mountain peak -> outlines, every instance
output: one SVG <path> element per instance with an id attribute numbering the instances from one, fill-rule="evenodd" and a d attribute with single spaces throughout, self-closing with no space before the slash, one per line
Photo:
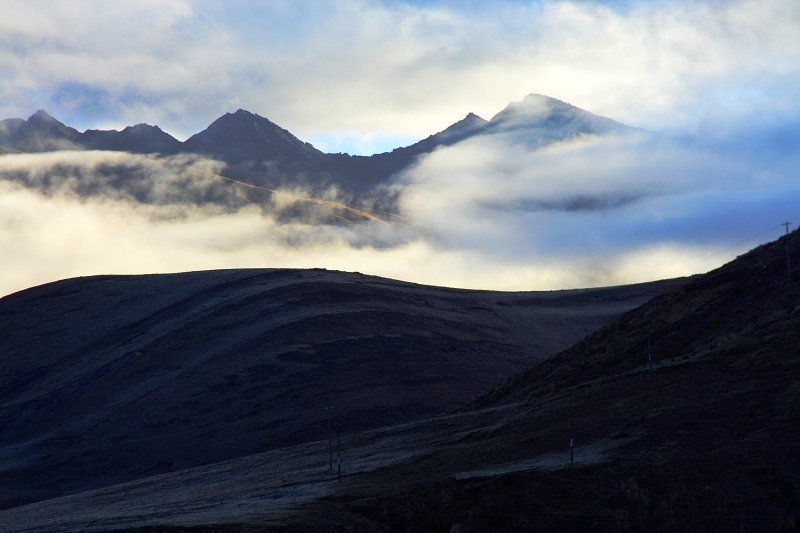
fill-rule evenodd
<path id="1" fill-rule="evenodd" d="M 526 96 L 520 101 L 511 102 L 491 119 L 492 122 L 507 120 L 514 115 L 525 115 L 526 117 L 541 116 L 546 116 L 558 111 L 569 111 L 580 113 L 590 114 L 590 113 L 557 99 L 536 93 L 533 93 Z"/>
<path id="2" fill-rule="evenodd" d="M 480 125 L 482 126 L 488 124 L 489 121 L 486 120 L 472 112 L 469 112 L 464 119 L 458 122 L 453 125 L 454 126 L 458 124 L 465 125 L 469 125 L 473 126 Z"/>
<path id="3" fill-rule="evenodd" d="M 470 111 L 465 118 L 453 124 L 441 132 L 435 135 L 439 143 L 444 144 L 450 144 L 457 142 L 480 132 L 489 122 Z"/>
<path id="4" fill-rule="evenodd" d="M 3 121 L 2 134 L 0 138 L 0 144 L 24 152 L 38 152 L 58 150 L 71 150 L 80 149 L 80 145 L 76 142 L 81 135 L 78 131 L 65 125 L 50 115 L 44 110 L 40 109 L 26 120 L 18 119 L 10 119 Z"/>
<path id="5" fill-rule="evenodd" d="M 322 152 L 303 142 L 289 132 L 263 117 L 243 109 L 239 109 L 233 113 L 227 113 L 213 122 L 207 129 L 187 139 L 183 146 L 194 152 L 206 154 L 230 162 L 269 160 L 312 160 L 321 156 Z"/>
<path id="6" fill-rule="evenodd" d="M 523 102 L 541 102 L 543 103 L 560 105 L 569 107 L 574 108 L 575 106 L 561 100 L 545 95 L 538 93 L 530 93 L 523 98 Z"/>
<path id="7" fill-rule="evenodd" d="M 539 143 L 566 139 L 575 135 L 590 134 L 601 134 L 630 128 L 629 127 L 607 118 L 599 116 L 557 99 L 536 93 L 528 94 L 522 101 L 510 103 L 490 120 L 489 127 L 495 132 L 524 130 Z"/>
<path id="8" fill-rule="evenodd" d="M 236 112 L 230 113 L 226 113 L 225 116 L 246 117 L 253 117 L 258 116 L 253 113 L 246 110 L 240 108 L 235 111 Z"/>
<path id="9" fill-rule="evenodd" d="M 28 121 L 41 122 L 55 123 L 62 124 L 58 120 L 53 117 L 43 109 L 39 109 L 32 115 L 28 119 Z"/>

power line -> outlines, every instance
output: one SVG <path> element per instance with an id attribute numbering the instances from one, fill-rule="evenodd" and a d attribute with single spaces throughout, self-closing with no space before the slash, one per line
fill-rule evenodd
<path id="1" fill-rule="evenodd" d="M 725 247 L 714 251 L 705 256 L 707 258 L 711 258 L 738 248 L 741 246 L 778 229 L 784 225 L 786 228 L 786 235 L 789 235 L 788 226 L 789 222 L 785 223 L 777 224 L 768 227 L 755 233 L 751 234 L 743 239 Z M 790 252 L 788 238 L 787 240 L 787 268 L 788 266 Z M 793 218 L 800 218 L 800 213 L 797 213 Z"/>

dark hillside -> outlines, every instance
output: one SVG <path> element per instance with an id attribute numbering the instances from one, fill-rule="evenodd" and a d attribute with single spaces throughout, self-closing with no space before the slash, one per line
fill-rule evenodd
<path id="1" fill-rule="evenodd" d="M 206 531 L 415 531 L 661 531 L 724 532 L 799 531 L 800 521 L 800 268 L 793 269 L 793 281 L 786 280 L 786 238 L 759 247 L 725 266 L 668 291 L 482 397 L 472 408 L 429 419 L 347 435 L 343 440 L 344 476 L 340 484 L 328 470 L 324 439 L 236 460 L 0 512 L 0 523 L 12 531 L 101 531 L 112 525 L 138 531 L 155 531 L 158 526 L 193 527 Z M 797 232 L 790 235 L 793 250 L 800 249 Z M 648 362 L 648 335 L 653 356 L 652 370 Z"/>
<path id="2" fill-rule="evenodd" d="M 602 289 L 509 293 L 435 288 L 356 274 L 318 270 L 264 270 L 205 271 L 170 275 L 88 277 L 66 280 L 22 291 L 0 299 L 0 455 L 0 505 L 6 507 L 63 494 L 215 462 L 316 439 L 326 435 L 327 405 L 346 423 L 349 432 L 428 417 L 456 407 L 540 359 L 552 355 L 578 339 L 683 280 Z"/>
<path id="3" fill-rule="evenodd" d="M 768 358 L 781 365 L 779 354 L 783 354 L 788 364 L 800 351 L 800 293 L 797 289 L 798 280 L 787 281 L 786 238 L 759 247 L 724 266 L 654 299 L 644 308 L 631 312 L 612 324 L 584 339 L 564 354 L 536 366 L 485 397 L 481 402 L 514 401 L 541 396 L 549 391 L 618 375 L 641 367 L 650 351 L 655 367 L 668 367 L 711 357 L 723 368 L 746 375 L 748 366 Z M 795 250 L 800 247 L 796 233 L 791 237 Z"/>
<path id="4" fill-rule="evenodd" d="M 370 518 L 407 524 L 414 531 L 446 530 L 446 525 L 480 531 L 800 531 L 800 278 L 800 268 L 792 269 L 793 281 L 787 281 L 786 237 L 757 248 L 726 265 L 662 295 L 486 395 L 474 404 L 479 410 L 465 412 L 475 436 L 414 465 L 385 472 L 394 479 L 404 479 L 402 494 L 351 504 L 353 510 L 363 505 Z M 502 415 L 481 423 L 482 414 L 503 407 Z M 570 466 L 569 440 L 574 438 L 575 465 Z M 792 250 L 800 249 L 797 231 L 790 236 Z M 433 465 L 437 473 L 422 474 L 426 465 Z"/>

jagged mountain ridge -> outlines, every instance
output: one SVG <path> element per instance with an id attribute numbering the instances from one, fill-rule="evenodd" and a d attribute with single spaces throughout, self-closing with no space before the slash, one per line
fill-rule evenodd
<path id="1" fill-rule="evenodd" d="M 26 152 L 38 152 L 65 149 L 109 150 L 168 155 L 183 154 L 201 154 L 227 163 L 224 175 L 261 186 L 298 185 L 320 188 L 333 185 L 345 192 L 357 195 L 373 190 L 415 162 L 418 157 L 429 153 L 441 146 L 447 146 L 477 136 L 511 132 L 522 133 L 534 145 L 561 140 L 580 134 L 599 134 L 634 129 L 609 119 L 597 116 L 561 101 L 533 93 L 520 102 L 513 102 L 488 121 L 472 113 L 444 130 L 409 146 L 370 156 L 353 156 L 346 154 L 326 154 L 265 118 L 242 109 L 222 116 L 202 131 L 181 142 L 154 125 L 140 124 L 121 130 L 88 130 L 82 133 L 63 124 L 42 110 L 38 111 L 27 120 L 11 119 L 0 121 L 0 146 Z"/>
<path id="2" fill-rule="evenodd" d="M 120 131 L 112 130 L 86 130 L 80 139 L 81 143 L 86 149 L 95 150 L 101 150 L 124 151 L 136 153 L 162 153 L 167 154 L 180 152 L 182 143 L 158 127 L 142 123 L 127 127 Z"/>

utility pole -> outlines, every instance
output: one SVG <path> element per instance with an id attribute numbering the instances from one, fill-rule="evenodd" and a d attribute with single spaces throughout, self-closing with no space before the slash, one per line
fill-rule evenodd
<path id="1" fill-rule="evenodd" d="M 338 478 L 338 482 L 341 483 L 341 466 L 340 443 L 340 426 L 338 416 L 336 420 L 337 438 L 337 456 Z"/>
<path id="2" fill-rule="evenodd" d="M 574 434 L 573 421 L 571 418 L 570 423 L 570 435 L 571 435 L 569 440 L 570 452 L 570 465 L 574 465 L 574 445 L 573 436 Z"/>
<path id="3" fill-rule="evenodd" d="M 786 222 L 781 224 L 786 227 L 786 235 L 787 237 L 786 241 L 787 263 L 787 281 L 791 281 L 790 260 L 790 247 L 789 232 L 789 228 L 790 222 Z"/>

